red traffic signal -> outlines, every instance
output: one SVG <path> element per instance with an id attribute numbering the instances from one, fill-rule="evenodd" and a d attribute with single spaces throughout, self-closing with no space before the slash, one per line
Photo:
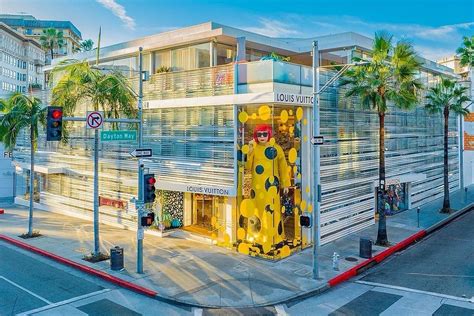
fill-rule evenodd
<path id="1" fill-rule="evenodd" d="M 154 175 L 155 174 L 145 174 L 143 177 L 143 199 L 144 203 L 153 203 L 156 197 L 154 184 L 156 183 L 156 179 Z"/>
<path id="2" fill-rule="evenodd" d="M 47 141 L 60 141 L 62 137 L 62 127 L 63 111 L 62 107 L 52 106 L 48 106 L 47 111 L 47 124 L 46 133 L 47 133 L 46 137 Z"/>
<path id="3" fill-rule="evenodd" d="M 57 120 L 58 119 L 62 117 L 62 110 L 56 110 L 58 109 L 54 110 L 53 110 L 51 115 L 53 119 Z"/>

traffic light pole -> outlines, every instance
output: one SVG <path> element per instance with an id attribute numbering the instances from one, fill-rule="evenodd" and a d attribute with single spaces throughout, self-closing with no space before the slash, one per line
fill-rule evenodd
<path id="1" fill-rule="evenodd" d="M 138 200 L 136 204 L 137 218 L 137 273 L 142 274 L 143 272 L 143 246 L 144 230 L 141 224 L 141 218 L 143 210 L 144 203 L 143 186 L 143 177 L 144 171 L 142 159 L 138 158 Z M 139 81 L 138 104 L 138 147 L 141 148 L 143 147 L 143 123 L 142 110 L 143 88 L 143 59 L 142 52 L 143 48 L 141 46 L 139 49 Z"/>

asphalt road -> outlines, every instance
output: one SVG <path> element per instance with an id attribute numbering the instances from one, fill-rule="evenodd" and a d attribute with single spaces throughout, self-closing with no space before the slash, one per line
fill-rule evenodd
<path id="1" fill-rule="evenodd" d="M 13 315 L 17 314 L 30 315 L 193 315 L 193 310 L 188 307 L 173 306 L 163 302 L 117 287 L 112 284 L 62 265 L 37 255 L 30 253 L 0 241 L 0 315 Z"/>
<path id="2" fill-rule="evenodd" d="M 321 295 L 285 305 L 286 312 L 290 315 L 397 315 L 474 315 L 474 210 L 462 216 L 404 251 L 395 255 L 383 263 L 369 270 L 363 275 L 357 279 L 340 285 Z"/>

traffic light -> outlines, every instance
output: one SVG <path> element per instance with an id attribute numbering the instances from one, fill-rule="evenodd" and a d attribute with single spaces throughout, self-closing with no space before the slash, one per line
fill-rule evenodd
<path id="1" fill-rule="evenodd" d="M 153 203 L 156 197 L 155 192 L 155 186 L 156 180 L 154 174 L 145 174 L 143 180 L 143 197 L 144 203 Z"/>
<path id="2" fill-rule="evenodd" d="M 152 225 L 154 221 L 155 215 L 153 212 L 151 212 L 146 215 L 148 216 L 141 217 L 141 226 L 150 226 Z"/>
<path id="3" fill-rule="evenodd" d="M 303 227 L 307 227 L 307 228 L 311 227 L 311 219 L 310 217 L 305 215 L 301 215 L 300 218 L 300 226 Z"/>
<path id="4" fill-rule="evenodd" d="M 48 106 L 47 113 L 47 141 L 60 141 L 62 137 L 62 126 L 63 112 L 62 107 L 54 106 Z"/>

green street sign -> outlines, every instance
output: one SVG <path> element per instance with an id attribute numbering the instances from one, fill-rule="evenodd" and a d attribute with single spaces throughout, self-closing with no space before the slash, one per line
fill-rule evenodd
<path id="1" fill-rule="evenodd" d="M 137 137 L 137 132 L 132 130 L 113 130 L 109 131 L 101 131 L 100 136 L 101 141 L 136 141 Z"/>

